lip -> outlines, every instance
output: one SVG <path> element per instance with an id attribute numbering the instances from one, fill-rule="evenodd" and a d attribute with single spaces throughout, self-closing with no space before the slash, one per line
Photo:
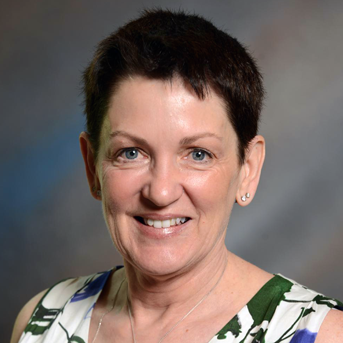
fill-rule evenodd
<path id="1" fill-rule="evenodd" d="M 182 224 L 169 227 L 170 228 L 155 228 L 152 226 L 145 225 L 140 222 L 135 218 L 133 217 L 133 219 L 140 233 L 144 236 L 152 239 L 159 240 L 163 239 L 170 238 L 180 235 L 189 225 L 191 219 Z M 134 216 L 136 217 L 138 216 L 155 220 L 167 220 L 173 218 L 182 217 L 179 215 L 163 215 L 143 214 L 145 215 L 140 215 Z"/>

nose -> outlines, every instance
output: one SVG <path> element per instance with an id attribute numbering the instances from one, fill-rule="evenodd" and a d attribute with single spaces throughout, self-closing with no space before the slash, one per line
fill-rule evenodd
<path id="1" fill-rule="evenodd" d="M 182 183 L 181 184 L 182 177 L 181 173 L 177 165 L 170 161 L 164 158 L 164 161 L 160 161 L 150 168 L 148 180 L 142 189 L 142 194 L 143 198 L 147 199 L 156 206 L 161 207 L 165 207 L 177 201 L 182 195 L 184 191 Z"/>

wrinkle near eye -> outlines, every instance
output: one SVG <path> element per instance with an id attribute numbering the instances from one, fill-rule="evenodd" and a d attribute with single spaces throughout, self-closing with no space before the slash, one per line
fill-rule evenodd
<path id="1" fill-rule="evenodd" d="M 100 179 L 102 182 L 103 185 L 104 183 L 104 181 L 107 174 L 110 168 L 110 165 L 106 163 L 102 163 L 100 170 Z"/>

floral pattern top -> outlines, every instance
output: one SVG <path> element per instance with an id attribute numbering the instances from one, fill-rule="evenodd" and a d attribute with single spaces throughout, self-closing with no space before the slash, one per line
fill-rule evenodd
<path id="1" fill-rule="evenodd" d="M 238 343 L 314 343 L 317 333 L 327 313 L 332 309 L 343 310 L 343 304 L 337 300 L 326 297 L 303 286 L 287 278 L 277 274 L 264 285 L 255 295 L 209 342 Z M 64 280 L 51 287 L 37 305 L 18 343 L 88 343 L 89 326 L 93 308 L 112 270 L 85 277 L 73 278 Z M 115 271 L 114 285 L 118 288 L 124 276 L 124 269 Z"/>

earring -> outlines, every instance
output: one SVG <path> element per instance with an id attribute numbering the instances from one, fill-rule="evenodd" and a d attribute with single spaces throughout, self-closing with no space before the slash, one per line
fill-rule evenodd
<path id="1" fill-rule="evenodd" d="M 101 197 L 101 190 L 97 190 L 96 192 L 97 196 Z"/>
<path id="2" fill-rule="evenodd" d="M 249 197 L 250 199 L 250 193 L 247 193 L 241 197 L 241 199 L 244 203 Z"/>

